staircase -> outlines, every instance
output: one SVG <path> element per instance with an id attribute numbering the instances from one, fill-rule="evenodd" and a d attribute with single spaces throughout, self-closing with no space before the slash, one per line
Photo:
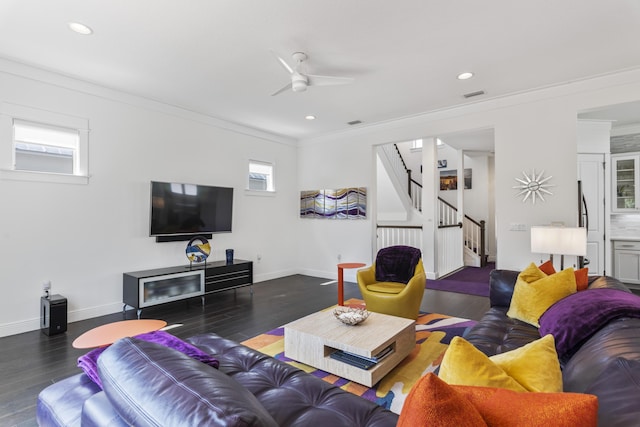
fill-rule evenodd
<path id="1" fill-rule="evenodd" d="M 486 229 L 484 220 L 478 221 L 465 214 L 462 223 L 458 222 L 457 208 L 438 197 L 438 228 L 446 235 L 445 229 L 458 227 L 462 228 L 463 242 L 463 258 L 465 266 L 471 266 L 482 267 L 486 266 L 488 258 L 485 241 Z M 396 144 L 389 144 L 381 147 L 378 154 L 385 157 L 384 164 L 391 169 L 390 173 L 396 176 L 403 192 L 408 195 L 412 206 L 417 212 L 422 212 L 422 184 L 413 179 Z M 442 262 L 446 263 L 448 250 L 457 250 L 447 243 L 447 237 L 439 241 L 440 249 L 442 253 Z M 393 229 L 394 233 L 398 233 L 398 229 L 404 228 L 399 226 L 379 226 L 378 231 L 379 249 L 385 246 L 380 246 L 380 235 L 385 235 L 385 229 Z M 408 226 L 415 233 L 417 226 Z M 391 240 L 387 237 L 382 240 Z M 447 271 L 446 267 L 441 271 Z M 390 242 L 386 242 L 387 247 Z M 401 242 L 396 244 L 406 244 Z"/>

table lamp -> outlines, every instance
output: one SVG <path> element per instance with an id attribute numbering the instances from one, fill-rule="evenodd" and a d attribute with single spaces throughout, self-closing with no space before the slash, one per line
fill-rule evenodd
<path id="1" fill-rule="evenodd" d="M 549 253 L 551 262 L 553 262 L 553 254 L 557 254 L 561 255 L 561 270 L 564 269 L 564 255 L 586 256 L 587 244 L 587 235 L 585 227 L 566 227 L 544 226 L 531 226 L 531 253 Z"/>

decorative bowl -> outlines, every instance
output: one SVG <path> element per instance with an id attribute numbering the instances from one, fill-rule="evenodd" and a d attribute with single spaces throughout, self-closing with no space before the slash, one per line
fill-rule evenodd
<path id="1" fill-rule="evenodd" d="M 364 309 L 349 307 L 338 307 L 333 312 L 335 317 L 343 323 L 347 325 L 356 325 L 366 320 L 370 313 Z"/>
<path id="2" fill-rule="evenodd" d="M 201 236 L 196 236 L 191 239 L 188 243 L 185 251 L 188 258 L 190 262 L 200 263 L 206 261 L 211 252 L 211 246 L 209 242 L 205 237 Z"/>

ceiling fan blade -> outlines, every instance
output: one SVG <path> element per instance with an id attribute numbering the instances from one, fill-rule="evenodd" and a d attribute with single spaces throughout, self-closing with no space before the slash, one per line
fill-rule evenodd
<path id="1" fill-rule="evenodd" d="M 321 76 L 319 75 L 306 75 L 309 81 L 309 85 L 318 86 L 339 85 L 352 83 L 355 79 L 348 77 Z"/>
<path id="2" fill-rule="evenodd" d="M 288 63 L 281 57 L 272 50 L 271 51 L 272 53 L 276 58 L 281 65 L 286 69 L 289 74 L 293 74 L 294 71 Z"/>
<path id="3" fill-rule="evenodd" d="M 292 89 L 292 83 L 289 83 L 283 87 L 271 95 L 271 96 L 275 96 L 281 93 Z"/>

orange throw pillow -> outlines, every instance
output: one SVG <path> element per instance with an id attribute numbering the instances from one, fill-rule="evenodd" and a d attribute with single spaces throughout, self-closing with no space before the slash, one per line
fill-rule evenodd
<path id="1" fill-rule="evenodd" d="M 555 269 L 551 260 L 547 260 L 542 264 L 538 267 L 541 271 L 548 275 L 551 275 L 556 273 Z"/>
<path id="2" fill-rule="evenodd" d="M 472 403 L 488 425 L 494 427 L 538 426 L 569 427 L 579 426 L 584 427 L 597 427 L 598 400 L 595 395 L 575 393 L 557 393 L 517 392 L 505 389 L 469 386 L 451 386 Z"/>
<path id="3" fill-rule="evenodd" d="M 598 400 L 595 395 L 575 393 L 555 393 L 517 392 L 500 388 L 469 386 L 449 385 L 434 374 L 429 373 L 418 380 L 409 393 L 402 408 L 397 425 L 399 427 L 444 426 L 469 427 L 481 426 L 504 427 L 572 427 L 576 426 L 587 427 L 597 427 Z"/>
<path id="4" fill-rule="evenodd" d="M 579 291 L 586 290 L 589 284 L 588 279 L 588 269 L 589 268 L 585 267 L 584 268 L 576 270 L 575 269 L 575 274 L 577 291 Z"/>
<path id="5" fill-rule="evenodd" d="M 576 285 L 577 291 L 581 291 L 587 289 L 588 285 L 588 269 L 589 268 L 585 267 L 574 271 L 576 281 Z M 555 269 L 550 259 L 541 264 L 538 268 L 547 275 L 551 275 L 556 273 Z"/>
<path id="6" fill-rule="evenodd" d="M 460 427 L 486 427 L 487 425 L 480 414 L 469 401 L 433 373 L 429 373 L 418 380 L 411 389 L 405 400 L 398 420 L 397 427 L 420 427 L 424 426 L 439 427 L 455 426 Z"/>

